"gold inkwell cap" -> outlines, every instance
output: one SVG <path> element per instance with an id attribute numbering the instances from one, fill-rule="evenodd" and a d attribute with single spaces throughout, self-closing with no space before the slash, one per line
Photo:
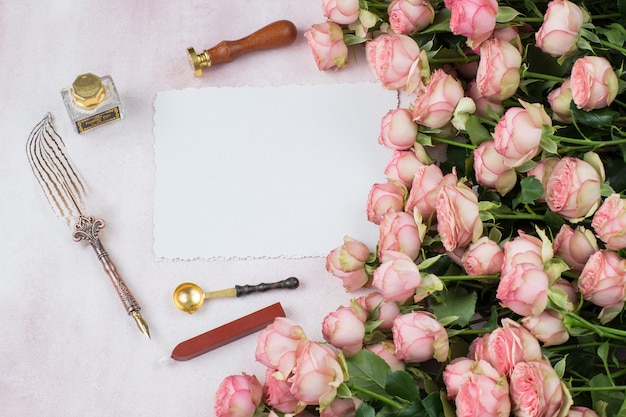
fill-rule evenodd
<path id="1" fill-rule="evenodd" d="M 72 98 L 80 105 L 87 108 L 91 108 L 96 106 L 102 102 L 106 95 L 103 83 L 100 77 L 92 73 L 87 73 L 78 76 L 72 84 Z"/>

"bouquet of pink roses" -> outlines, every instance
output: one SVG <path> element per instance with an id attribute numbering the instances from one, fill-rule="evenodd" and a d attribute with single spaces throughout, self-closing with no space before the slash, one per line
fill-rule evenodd
<path id="1" fill-rule="evenodd" d="M 287 318 L 278 319 L 259 334 L 255 358 L 268 368 L 263 384 L 252 374 L 226 377 L 217 394 L 216 413 L 219 417 L 264 415 L 376 416 L 626 416 L 626 313 L 626 99 L 623 69 L 626 56 L 626 5 L 623 1 L 439 0 L 322 0 L 326 22 L 313 25 L 305 34 L 319 70 L 338 69 L 348 64 L 351 48 L 365 48 L 365 59 L 383 88 L 400 91 L 408 104 L 382 115 L 378 142 L 390 151 L 385 183 L 372 185 L 363 214 L 381 230 L 375 248 L 348 237 L 327 256 L 327 271 L 341 279 L 347 291 L 369 291 L 327 315 L 321 325 L 325 341 L 310 341 L 301 327 Z"/>

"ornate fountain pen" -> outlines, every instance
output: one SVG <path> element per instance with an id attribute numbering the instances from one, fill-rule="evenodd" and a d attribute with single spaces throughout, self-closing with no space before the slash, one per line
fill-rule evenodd
<path id="1" fill-rule="evenodd" d="M 27 143 L 27 155 L 34 174 L 40 185 L 52 209 L 58 217 L 65 221 L 68 226 L 73 226 L 73 232 L 72 236 L 75 241 L 87 241 L 93 248 L 104 269 L 114 286 L 128 314 L 132 316 L 141 332 L 150 338 L 149 328 L 140 312 L 141 308 L 121 277 L 99 238 L 99 232 L 105 225 L 104 221 L 91 216 L 83 215 L 86 196 L 86 189 L 76 169 L 67 156 L 62 138 L 57 134 L 51 122 L 53 117 L 48 113 L 35 127 L 29 136 Z"/>

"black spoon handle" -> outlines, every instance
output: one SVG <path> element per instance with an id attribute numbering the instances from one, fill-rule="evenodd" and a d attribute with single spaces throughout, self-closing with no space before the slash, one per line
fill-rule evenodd
<path id="1" fill-rule="evenodd" d="M 258 292 L 264 292 L 269 290 L 278 289 L 296 289 L 299 285 L 299 280 L 295 277 L 290 277 L 284 280 L 272 283 L 261 283 L 257 285 L 245 285 L 241 286 L 237 285 L 235 287 L 236 293 L 236 297 L 253 293 Z"/>

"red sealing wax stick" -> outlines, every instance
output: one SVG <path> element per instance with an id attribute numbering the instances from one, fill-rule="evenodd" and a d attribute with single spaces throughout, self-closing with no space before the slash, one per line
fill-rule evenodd
<path id="1" fill-rule="evenodd" d="M 180 343 L 174 349 L 171 356 L 174 360 L 183 361 L 189 360 L 260 330 L 273 322 L 276 317 L 285 317 L 285 313 L 280 303 L 276 303 L 216 328 Z"/>

